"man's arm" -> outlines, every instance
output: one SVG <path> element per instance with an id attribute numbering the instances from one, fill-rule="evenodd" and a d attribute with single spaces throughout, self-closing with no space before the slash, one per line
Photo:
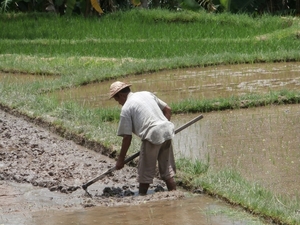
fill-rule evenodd
<path id="1" fill-rule="evenodd" d="M 168 120 L 170 121 L 171 117 L 171 108 L 167 105 L 163 108 L 162 112 L 163 110 L 163 113 Z"/>
<path id="2" fill-rule="evenodd" d="M 119 170 L 123 168 L 124 166 L 124 162 L 126 155 L 131 143 L 132 137 L 132 135 L 124 135 L 123 137 L 122 144 L 120 152 L 118 159 L 116 163 L 116 169 Z"/>

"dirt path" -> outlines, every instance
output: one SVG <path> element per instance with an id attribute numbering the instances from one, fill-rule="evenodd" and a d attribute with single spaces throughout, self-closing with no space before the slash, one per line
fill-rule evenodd
<path id="1" fill-rule="evenodd" d="M 115 160 L 78 145 L 71 141 L 62 138 L 21 118 L 13 116 L 4 111 L 0 110 L 0 214 L 4 215 L 8 213 L 40 210 L 57 209 L 71 209 L 95 206 L 112 206 L 124 204 L 139 204 L 140 202 L 151 201 L 162 199 L 175 199 L 183 197 L 183 193 L 179 191 L 173 192 L 156 192 L 162 187 L 166 190 L 163 182 L 157 178 L 151 187 L 147 196 L 137 196 L 136 168 L 126 166 L 122 169 L 90 186 L 88 190 L 93 196 L 93 198 L 88 197 L 85 192 L 81 187 L 82 184 L 91 179 L 96 177 L 115 165 Z"/>

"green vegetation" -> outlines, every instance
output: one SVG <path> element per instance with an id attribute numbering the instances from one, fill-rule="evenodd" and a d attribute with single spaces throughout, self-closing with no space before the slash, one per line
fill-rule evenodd
<path id="1" fill-rule="evenodd" d="M 282 196 L 277 196 L 256 183 L 252 183 L 247 181 L 238 173 L 233 169 L 224 168 L 224 170 L 217 172 L 210 170 L 207 165 L 200 162 L 194 162 L 187 165 L 186 161 L 179 160 L 177 164 L 180 170 L 188 171 L 187 175 L 191 177 L 186 177 L 186 173 L 179 173 L 178 178 L 184 187 L 197 189 L 197 187 L 202 188 L 205 193 L 221 198 L 234 205 L 240 206 L 255 215 L 261 216 L 263 218 L 267 221 L 277 224 L 299 224 L 299 212 L 300 204 L 299 199 L 292 199 Z M 201 172 L 197 169 L 198 167 L 207 168 Z M 191 176 L 191 172 L 195 175 Z M 196 176 L 197 171 L 199 172 Z"/>
<path id="2" fill-rule="evenodd" d="M 110 14 L 98 20 L 94 18 L 85 20 L 79 17 L 65 18 L 54 16 L 41 17 L 38 13 L 34 19 L 17 14 L 9 16 L 2 15 L 1 24 L 2 28 L 0 50 L 2 54 L 35 55 L 41 57 L 63 56 L 64 57 L 73 56 L 127 58 L 154 60 L 153 64 L 158 60 L 168 61 L 170 67 L 190 66 L 202 64 L 235 63 L 299 59 L 298 51 L 299 41 L 295 36 L 300 22 L 291 18 L 283 19 L 276 17 L 264 16 L 254 19 L 245 15 L 236 15 L 224 14 L 218 15 L 202 13 L 184 12 L 169 14 L 165 11 L 154 10 L 146 14 L 142 11 L 134 10 L 127 13 Z M 182 61 L 181 65 L 177 62 Z M 153 69 L 161 69 L 157 67 Z"/>
<path id="3" fill-rule="evenodd" d="M 279 15 L 296 15 L 300 10 L 299 0 L 293 0 L 286 1 L 278 0 L 246 0 L 241 2 L 240 0 L 176 0 L 178 1 L 170 0 L 161 1 L 135 0 L 126 1 L 110 0 L 103 0 L 100 2 L 94 0 L 90 0 L 90 4 L 85 0 L 72 0 L 64 1 L 60 0 L 54 1 L 49 1 L 46 3 L 42 0 L 29 1 L 9 0 L 0 0 L 0 13 L 7 12 L 49 12 L 61 15 L 69 16 L 73 15 L 96 16 L 121 10 L 129 10 L 135 7 L 149 9 L 153 9 L 157 8 L 173 10 L 191 10 L 196 11 L 205 10 L 208 12 L 213 12 L 218 13 L 226 11 L 226 12 L 239 13 L 247 13 L 255 15 L 257 14 L 268 13 Z"/>
<path id="4" fill-rule="evenodd" d="M 111 152 L 115 150 L 114 146 L 120 146 L 120 139 L 115 136 L 116 124 L 110 121 L 117 121 L 119 116 L 119 107 L 103 109 L 91 109 L 74 102 L 60 102 L 49 94 L 54 91 L 125 76 L 131 74 L 141 75 L 145 72 L 153 72 L 166 69 L 227 64 L 287 61 L 300 61 L 299 19 L 288 17 L 284 18 L 265 15 L 254 18 L 246 15 L 210 14 L 203 12 L 170 12 L 162 10 L 131 10 L 133 11 L 112 13 L 101 17 L 84 19 L 79 17 L 62 18 L 51 14 L 0 14 L 0 70 L 4 72 L 24 73 L 40 76 L 41 80 L 29 81 L 13 81 L 0 74 L 0 105 L 44 122 L 53 127 L 62 135 L 70 137 L 70 134 L 91 141 L 99 143 Z M 209 170 L 208 165 L 201 165 L 201 162 L 190 162 L 181 158 L 178 162 L 179 177 L 185 187 L 194 188 L 201 186 L 209 193 L 219 195 L 234 204 L 240 205 L 254 213 L 284 224 L 297 224 L 300 220 L 295 210 L 299 210 L 299 201 L 288 201 L 272 195 L 255 184 L 250 184 L 230 170 L 217 173 Z M 248 95 L 241 97 L 234 96 L 229 98 L 205 99 L 185 99 L 180 103 L 170 103 L 174 113 L 203 112 L 275 104 L 299 103 L 300 91 L 283 90 L 262 95 Z M 133 144 L 131 149 L 136 149 L 137 144 Z"/>
<path id="5" fill-rule="evenodd" d="M 295 104 L 300 102 L 300 97 L 299 92 L 295 91 L 284 90 L 276 92 L 271 91 L 267 94 L 263 95 L 264 94 L 250 94 L 242 96 L 243 97 L 234 96 L 230 98 L 206 99 L 201 100 L 195 99 L 186 99 L 181 102 L 171 104 L 172 110 L 176 113 L 185 113 L 204 112 L 208 112 L 222 110 L 231 109 L 248 108 L 253 107 L 264 106 L 272 104 Z"/>

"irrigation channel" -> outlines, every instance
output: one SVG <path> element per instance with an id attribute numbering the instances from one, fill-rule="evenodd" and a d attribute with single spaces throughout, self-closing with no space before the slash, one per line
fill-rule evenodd
<path id="1" fill-rule="evenodd" d="M 174 140 L 174 146 L 176 157 L 182 156 L 207 162 L 214 169 L 234 168 L 244 177 L 250 181 L 259 183 L 276 194 L 287 195 L 292 198 L 299 196 L 300 146 L 300 104 L 294 105 L 270 106 L 255 108 L 204 113 L 204 119 L 200 122 L 177 134 Z M 16 184 L 4 184 L 12 187 L 10 196 L 15 196 L 22 192 L 21 201 L 29 204 L 32 209 L 22 214 L 22 210 L 13 214 L 8 213 L 1 216 L 0 224 L 128 224 L 209 224 L 213 225 L 246 224 L 265 224 L 262 221 L 228 205 L 222 201 L 203 195 L 181 198 L 175 200 L 145 201 L 140 204 L 122 205 L 111 207 L 100 206 L 81 209 L 65 209 L 66 200 L 74 204 L 79 195 L 75 192 L 70 196 L 64 197 L 59 193 L 51 192 L 25 184 L 14 189 Z M 153 74 L 144 74 L 140 76 L 130 76 L 119 80 L 132 83 L 132 91 L 148 90 L 153 92 L 167 102 L 174 102 L 184 98 L 208 98 L 225 97 L 250 93 L 263 93 L 272 90 L 290 89 L 299 90 L 300 86 L 300 63 L 278 63 L 272 64 L 237 65 L 165 71 Z M 108 107 L 115 106 L 116 102 L 107 99 L 110 82 L 97 83 L 55 93 L 61 100 L 74 100 L 88 107 Z M 177 128 L 197 115 L 175 115 L 171 118 Z M 53 203 L 53 199 L 62 206 L 62 210 L 39 210 L 37 206 L 44 208 Z M 1 208 L 6 208 L 2 202 Z M 17 201 L 11 197 L 10 201 Z"/>

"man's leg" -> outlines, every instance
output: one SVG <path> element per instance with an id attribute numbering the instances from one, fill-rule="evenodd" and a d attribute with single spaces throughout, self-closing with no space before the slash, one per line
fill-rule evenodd
<path id="1" fill-rule="evenodd" d="M 138 177 L 137 179 L 139 183 L 139 194 L 142 195 L 146 195 L 150 184 L 153 183 L 153 178 L 155 177 L 156 173 L 156 162 L 158 153 L 160 149 L 161 145 L 154 145 L 145 139 L 142 143 L 140 150 L 139 162 L 138 167 Z"/>
<path id="2" fill-rule="evenodd" d="M 170 140 L 167 141 L 163 143 L 158 156 L 159 171 L 162 179 L 164 180 L 169 191 L 176 190 L 176 183 L 174 179 L 174 178 L 176 171 L 175 161 L 173 151 L 172 141 Z"/>
<path id="3" fill-rule="evenodd" d="M 168 191 L 171 191 L 176 190 L 176 183 L 173 177 L 167 180 L 165 180 L 166 185 L 168 189 Z"/>
<path id="4" fill-rule="evenodd" d="M 149 184 L 145 183 L 140 183 L 139 186 L 139 195 L 146 195 L 149 187 Z"/>

